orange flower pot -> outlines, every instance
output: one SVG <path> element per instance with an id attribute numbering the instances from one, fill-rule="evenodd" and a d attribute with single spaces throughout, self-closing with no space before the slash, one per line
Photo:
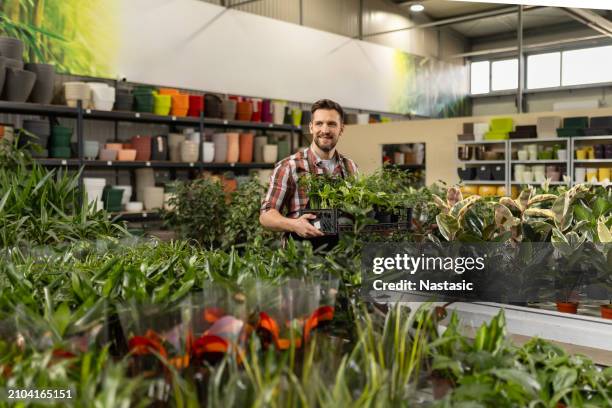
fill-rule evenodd
<path id="1" fill-rule="evenodd" d="M 172 116 L 183 117 L 187 116 L 188 110 L 188 108 L 174 107 L 173 105 L 171 112 L 171 114 Z"/>
<path id="2" fill-rule="evenodd" d="M 557 311 L 564 313 L 577 314 L 577 310 L 579 303 L 577 302 L 558 302 L 560 301 L 556 302 Z"/>
<path id="3" fill-rule="evenodd" d="M 240 154 L 239 139 L 239 133 L 227 133 L 227 151 L 226 162 L 230 163 L 234 163 L 238 162 Z"/>
<path id="4" fill-rule="evenodd" d="M 161 88 L 158 90 L 158 94 L 163 95 L 175 95 L 179 94 L 179 91 L 177 89 L 169 88 Z"/>
<path id="5" fill-rule="evenodd" d="M 189 109 L 189 95 L 187 94 L 175 94 L 173 95 L 172 96 L 172 105 L 173 109 L 176 107 Z"/>
<path id="6" fill-rule="evenodd" d="M 603 304 L 605 305 L 601 305 L 600 308 L 601 317 L 607 319 L 612 319 L 612 304 Z"/>
<path id="7" fill-rule="evenodd" d="M 241 133 L 239 140 L 239 162 L 244 163 L 251 163 L 253 159 L 253 155 L 254 135 L 253 133 Z"/>

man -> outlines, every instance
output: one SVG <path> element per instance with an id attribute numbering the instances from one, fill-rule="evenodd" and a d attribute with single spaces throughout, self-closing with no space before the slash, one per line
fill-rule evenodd
<path id="1" fill-rule="evenodd" d="M 298 217 L 298 212 L 307 208 L 308 198 L 305 191 L 298 186 L 299 177 L 307 173 L 320 175 L 327 174 L 345 177 L 357 173 L 357 168 L 353 161 L 341 155 L 335 148 L 338 141 L 344 130 L 344 112 L 339 104 L 328 99 L 323 99 L 314 103 L 311 108 L 312 117 L 309 126 L 313 139 L 310 146 L 280 161 L 276 166 L 272 175 L 268 191 L 261 208 L 260 219 L 262 226 L 270 230 L 295 234 L 301 238 L 314 239 L 323 237 L 323 233 L 308 222 L 316 217 L 312 214 L 304 214 Z M 284 208 L 286 215 L 280 213 Z"/>

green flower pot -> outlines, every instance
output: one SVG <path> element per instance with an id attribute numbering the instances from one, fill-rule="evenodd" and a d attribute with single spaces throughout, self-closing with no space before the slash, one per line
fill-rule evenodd
<path id="1" fill-rule="evenodd" d="M 124 190 L 122 189 L 118 189 L 106 186 L 103 193 L 104 208 L 108 211 L 115 212 L 121 211 L 122 207 L 121 203 Z"/>

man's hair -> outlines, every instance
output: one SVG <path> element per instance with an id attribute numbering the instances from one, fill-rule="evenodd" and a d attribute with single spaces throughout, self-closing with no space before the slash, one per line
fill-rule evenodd
<path id="1" fill-rule="evenodd" d="M 315 112 L 320 109 L 329 110 L 333 110 L 337 111 L 341 119 L 341 123 L 344 123 L 344 112 L 342 108 L 338 103 L 333 101 L 329 99 L 322 99 L 317 101 L 312 105 L 311 110 L 313 117 Z"/>

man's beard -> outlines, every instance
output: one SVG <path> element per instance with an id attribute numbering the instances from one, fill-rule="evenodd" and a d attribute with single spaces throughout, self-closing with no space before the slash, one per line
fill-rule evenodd
<path id="1" fill-rule="evenodd" d="M 328 152 L 335 148 L 336 144 L 332 138 L 332 144 L 327 146 L 325 146 L 319 143 L 319 139 L 324 137 L 319 137 L 315 136 L 314 140 L 317 147 L 323 151 L 326 152 Z"/>

